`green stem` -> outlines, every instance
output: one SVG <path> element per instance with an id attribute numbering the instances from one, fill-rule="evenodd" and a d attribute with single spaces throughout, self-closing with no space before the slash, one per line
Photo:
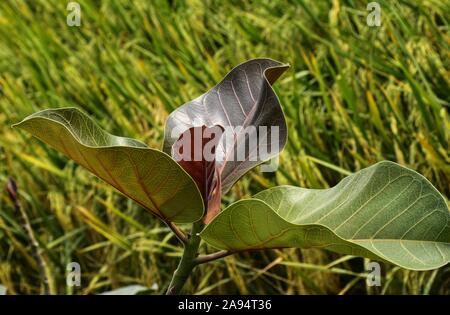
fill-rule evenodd
<path id="1" fill-rule="evenodd" d="M 177 268 L 175 271 L 170 284 L 166 293 L 168 295 L 175 295 L 180 294 L 183 287 L 185 283 L 189 277 L 193 269 L 197 265 L 196 261 L 195 261 L 198 255 L 198 250 L 200 243 L 201 239 L 198 233 L 202 230 L 203 224 L 201 221 L 193 224 L 191 234 L 186 243 L 184 248 L 183 255 Z"/>

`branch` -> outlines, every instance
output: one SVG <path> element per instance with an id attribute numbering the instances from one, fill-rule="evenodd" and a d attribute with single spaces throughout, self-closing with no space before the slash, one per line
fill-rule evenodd
<path id="1" fill-rule="evenodd" d="M 275 247 L 273 248 L 269 248 L 265 249 L 261 248 L 254 248 L 237 250 L 233 251 L 229 250 L 222 250 L 211 254 L 199 256 L 194 260 L 194 263 L 198 265 L 199 264 L 207 263 L 208 262 L 223 258 L 227 256 L 239 253 L 256 251 L 274 249 L 280 249 L 289 248 L 287 247 Z"/>
<path id="2" fill-rule="evenodd" d="M 183 231 L 176 226 L 173 222 L 166 222 L 167 225 L 172 231 L 183 245 L 186 245 L 188 238 Z"/>
<path id="3" fill-rule="evenodd" d="M 194 260 L 195 264 L 201 264 L 205 263 L 219 259 L 223 258 L 230 255 L 237 253 L 237 251 L 233 251 L 223 250 L 211 254 L 199 256 Z"/>
<path id="4" fill-rule="evenodd" d="M 44 294 L 56 294 L 56 290 L 53 285 L 50 270 L 43 255 L 43 251 L 34 235 L 28 216 L 26 212 L 22 207 L 19 199 L 17 186 L 15 182 L 12 178 L 9 178 L 7 182 L 6 188 L 10 199 L 14 206 L 15 211 L 19 216 L 32 250 L 32 254 L 37 262 L 44 288 Z"/>

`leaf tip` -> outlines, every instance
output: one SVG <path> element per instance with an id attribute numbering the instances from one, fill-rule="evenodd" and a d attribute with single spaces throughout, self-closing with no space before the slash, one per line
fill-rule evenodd
<path id="1" fill-rule="evenodd" d="M 22 125 L 24 121 L 22 119 L 22 121 L 15 123 L 11 125 L 11 128 L 15 129 L 17 128 L 21 128 L 21 124 Z"/>

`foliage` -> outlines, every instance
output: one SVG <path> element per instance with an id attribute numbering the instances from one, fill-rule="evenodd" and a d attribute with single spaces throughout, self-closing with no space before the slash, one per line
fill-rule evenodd
<path id="1" fill-rule="evenodd" d="M 144 2 L 112 1 L 108 4 L 80 0 L 83 12 L 82 28 L 69 28 L 65 23 L 65 3 L 57 1 L 1 1 L 0 6 L 0 108 L 1 182 L 5 183 L 8 175 L 17 178 L 24 205 L 32 218 L 31 223 L 53 271 L 54 279 L 61 293 L 94 293 L 136 282 L 149 286 L 155 281 L 163 291 L 176 264 L 173 257 L 181 254 L 173 239 L 161 238 L 168 230 L 101 182 L 95 181 L 83 170 L 46 147 L 10 129 L 10 124 L 42 108 L 77 105 L 114 133 L 141 139 L 151 147 L 157 147 L 163 138 L 163 125 L 168 112 L 211 87 L 234 65 L 248 59 L 263 55 L 290 63 L 292 70 L 277 86 L 287 118 L 289 141 L 281 157 L 281 168 L 275 177 L 253 171 L 230 190 L 224 201 L 226 205 L 274 185 L 285 184 L 323 189 L 334 185 L 345 175 L 385 159 L 394 160 L 423 174 L 445 195 L 449 196 L 448 69 L 445 52 L 448 48 L 448 11 L 442 1 L 402 2 L 380 1 L 383 16 L 381 28 L 369 28 L 365 23 L 366 12 L 364 2 L 262 1 L 257 5 L 249 3 L 179 2 L 152 1 Z M 363 260 L 349 256 L 343 257 L 318 250 L 299 250 L 291 249 L 240 255 L 197 268 L 187 290 L 201 293 L 338 293 L 356 292 L 403 293 L 448 293 L 448 266 L 431 272 L 410 272 L 384 264 L 382 288 L 364 287 Z M 5 194 L 0 196 L 0 283 L 6 285 L 9 293 L 36 293 L 40 291 L 36 264 L 27 249 L 26 236 Z M 84 271 L 81 289 L 65 287 L 65 264 L 74 260 L 80 262 Z"/>

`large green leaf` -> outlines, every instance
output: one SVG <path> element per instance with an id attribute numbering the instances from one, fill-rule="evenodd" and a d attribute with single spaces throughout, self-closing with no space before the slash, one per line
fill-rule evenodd
<path id="1" fill-rule="evenodd" d="M 448 263 L 450 259 L 450 212 L 444 199 L 440 194 L 422 175 L 392 162 L 384 161 L 345 178 L 333 188 L 321 190 L 282 186 L 266 190 L 249 199 L 236 202 L 221 212 L 205 229 L 201 234 L 202 238 L 215 247 L 232 251 L 251 249 L 291 247 L 319 247 L 337 252 L 387 261 L 408 269 L 423 270 L 437 268 Z"/>
<path id="2" fill-rule="evenodd" d="M 85 114 L 74 108 L 62 108 L 42 111 L 29 116 L 15 126 L 22 128 L 52 146 L 108 183 L 133 200 L 165 221 L 171 221 L 177 223 L 189 223 L 199 220 L 203 214 L 203 203 L 199 191 L 191 177 L 167 154 L 157 150 L 149 148 L 142 142 L 128 138 L 114 136 L 104 131 Z"/>

